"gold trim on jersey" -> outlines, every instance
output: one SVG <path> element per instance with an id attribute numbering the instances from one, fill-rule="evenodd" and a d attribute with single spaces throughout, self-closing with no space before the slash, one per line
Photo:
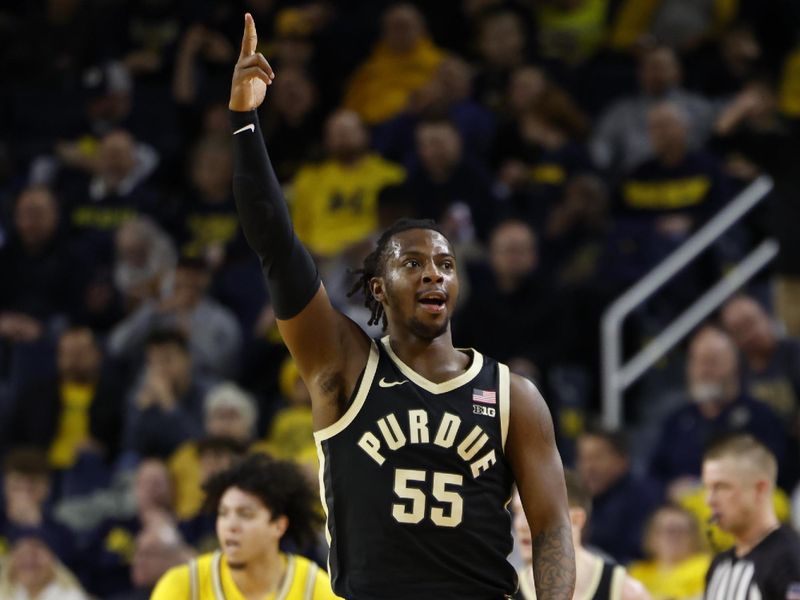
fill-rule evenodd
<path id="1" fill-rule="evenodd" d="M 500 420 L 501 438 L 502 447 L 505 452 L 506 442 L 509 424 L 510 402 L 510 375 L 508 366 L 498 362 L 498 407 Z"/>
<path id="2" fill-rule="evenodd" d="M 600 557 L 594 557 L 594 570 L 592 575 L 591 584 L 588 586 L 584 595 L 580 600 L 591 600 L 597 592 L 602 577 L 604 562 Z"/>
<path id="3" fill-rule="evenodd" d="M 337 421 L 313 434 L 317 451 L 319 466 L 318 476 L 320 493 L 320 497 L 326 520 L 325 533 L 327 543 L 330 548 L 332 537 L 329 527 L 330 518 L 324 477 L 326 466 L 325 454 L 322 447 L 322 442 L 335 436 L 351 424 L 365 403 L 378 366 L 380 353 L 374 339 L 370 344 L 370 351 L 364 373 L 352 403 L 345 412 Z M 328 573 L 331 573 L 329 552 L 327 564 Z"/>
<path id="4" fill-rule="evenodd" d="M 610 589 L 610 600 L 622 600 L 622 595 L 626 574 L 624 567 L 617 565 L 613 568 Z"/>
<path id="5" fill-rule="evenodd" d="M 327 544 L 330 549 L 332 541 L 330 527 L 330 519 L 324 477 L 326 465 L 325 453 L 324 453 L 321 442 L 315 435 L 315 442 L 317 450 L 319 466 L 319 473 L 318 477 L 319 481 L 320 495 L 321 502 L 325 516 L 325 535 Z M 328 552 L 328 557 L 326 563 L 328 574 L 332 573 L 330 562 L 330 552 Z"/>
<path id="6" fill-rule="evenodd" d="M 440 383 L 435 383 L 427 379 L 415 371 L 401 360 L 395 353 L 391 347 L 389 335 L 387 335 L 380 340 L 391 359 L 402 373 L 411 381 L 418 386 L 433 394 L 443 394 L 454 390 L 464 385 L 473 379 L 480 371 L 483 365 L 483 356 L 476 350 L 470 349 L 473 359 L 471 364 L 467 370 L 463 373 L 450 380 Z"/>
<path id="7" fill-rule="evenodd" d="M 319 566 L 315 563 L 312 562 L 309 566 L 309 570 L 307 576 L 306 586 L 303 597 L 304 600 L 312 600 L 314 592 L 316 581 L 316 577 L 319 570 Z"/>
<path id="8" fill-rule="evenodd" d="M 517 571 L 518 575 L 518 579 L 519 591 L 521 592 L 523 600 L 537 600 L 533 576 L 530 573 L 531 569 L 531 565 L 525 565 Z"/>
<path id="9" fill-rule="evenodd" d="M 283 583 L 279 591 L 276 595 L 275 600 L 284 600 L 288 595 L 291 589 L 295 575 L 296 565 L 296 561 L 293 555 L 289 554 L 287 557 L 287 561 L 286 570 L 283 579 Z"/>
<path id="10" fill-rule="evenodd" d="M 221 581 L 221 564 L 222 554 L 220 551 L 216 551 L 213 556 L 211 564 L 212 585 L 216 600 L 225 600 L 225 597 Z"/>
<path id="11" fill-rule="evenodd" d="M 371 388 L 372 384 L 379 360 L 379 351 L 375 342 L 371 340 L 369 355 L 362 379 L 356 392 L 353 402 L 339 419 L 330 425 L 318 431 L 314 432 L 315 441 L 320 442 L 324 441 L 333 437 L 342 431 L 351 424 L 365 403 L 368 393 Z"/>
<path id="12" fill-rule="evenodd" d="M 199 584 L 198 561 L 197 559 L 193 559 L 189 561 L 190 589 L 190 600 L 199 600 Z"/>
<path id="13" fill-rule="evenodd" d="M 210 567 L 214 600 L 226 600 L 222 582 L 222 552 L 218 550 L 212 556 Z M 287 553 L 286 557 L 287 563 L 280 590 L 275 594 L 275 600 L 286 600 L 294 581 L 296 566 L 296 556 Z M 200 592 L 198 559 L 193 559 L 189 562 L 190 588 L 190 600 L 199 600 Z M 313 561 L 309 566 L 304 594 L 304 600 L 311 600 L 313 593 L 319 568 Z"/>
<path id="14" fill-rule="evenodd" d="M 531 566 L 524 566 L 517 571 L 520 591 L 524 600 L 538 600 L 535 589 L 534 580 L 530 573 Z M 592 600 L 597 593 L 602 577 L 604 566 L 604 561 L 599 557 L 594 557 L 594 562 L 591 583 L 585 591 L 582 597 L 575 600 Z M 609 593 L 610 600 L 621 600 L 622 596 L 622 590 L 625 578 L 625 569 L 617 564 L 613 569 Z"/>

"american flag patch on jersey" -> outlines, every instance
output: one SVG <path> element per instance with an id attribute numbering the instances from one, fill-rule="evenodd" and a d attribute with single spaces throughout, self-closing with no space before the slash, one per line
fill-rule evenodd
<path id="1" fill-rule="evenodd" d="M 489 404 L 493 405 L 496 404 L 496 391 L 491 391 L 481 390 L 473 387 L 473 393 L 472 398 L 473 402 L 477 402 L 485 404 Z"/>

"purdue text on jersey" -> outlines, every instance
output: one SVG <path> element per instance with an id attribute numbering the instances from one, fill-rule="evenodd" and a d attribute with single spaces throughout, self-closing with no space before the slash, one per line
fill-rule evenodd
<path id="1" fill-rule="evenodd" d="M 516 591 L 516 573 L 506 559 L 512 548 L 508 505 L 513 477 L 504 453 L 509 411 L 509 369 L 471 349 L 471 364 L 465 372 L 453 379 L 438 384 L 421 377 L 395 355 L 387 337 L 372 346 L 368 363 L 348 409 L 339 421 L 315 434 L 320 460 L 320 486 L 327 516 L 327 532 L 330 545 L 329 566 L 336 594 L 357 600 L 364 598 L 447 598 L 497 600 Z"/>

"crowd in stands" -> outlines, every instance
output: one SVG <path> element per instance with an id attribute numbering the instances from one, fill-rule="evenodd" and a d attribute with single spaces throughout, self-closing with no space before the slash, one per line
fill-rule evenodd
<path id="1" fill-rule="evenodd" d="M 754 0 L 444 0 L 398 3 L 381 0 L 34 0 L 0 7 L 0 463 L 0 598 L 146 598 L 161 573 L 214 544 L 214 518 L 202 512 L 202 482 L 253 449 L 299 461 L 313 480 L 317 468 L 308 393 L 280 338 L 260 267 L 243 238 L 232 194 L 232 157 L 226 100 L 246 10 L 256 18 L 259 46 L 277 73 L 259 115 L 272 162 L 284 189 L 298 235 L 315 257 L 335 305 L 377 337 L 351 278 L 383 228 L 403 216 L 437 219 L 456 249 L 462 290 L 453 326 L 455 345 L 476 348 L 536 382 L 551 407 L 566 463 L 575 468 L 593 500 L 584 540 L 630 568 L 657 599 L 697 597 L 709 559 L 700 471 L 703 448 L 720 434 L 745 431 L 765 442 L 781 466 L 775 501 L 782 520 L 791 520 L 791 495 L 800 482 L 800 12 L 797 3 Z M 692 335 L 685 348 L 685 380 L 675 382 L 686 402 L 667 415 L 651 444 L 630 446 L 624 434 L 590 426 L 599 405 L 599 318 L 608 303 L 682 243 L 761 174 L 774 180 L 770 197 L 636 314 L 625 338 L 632 351 L 768 235 L 781 243 L 775 264 Z M 660 402 L 648 388 L 630 393 L 629 406 Z M 324 563 L 323 545 L 293 549 Z M 714 547 L 731 543 L 714 531 Z M 800 523 L 800 491 L 794 517 Z"/>

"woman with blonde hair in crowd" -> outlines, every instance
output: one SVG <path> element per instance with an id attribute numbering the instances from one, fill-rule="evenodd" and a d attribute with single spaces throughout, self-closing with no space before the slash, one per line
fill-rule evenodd
<path id="1" fill-rule="evenodd" d="M 706 574 L 711 558 L 707 551 L 705 541 L 697 521 L 691 513 L 678 505 L 665 505 L 656 510 L 651 516 L 645 530 L 643 546 L 648 559 L 630 564 L 627 572 L 645 586 L 655 600 L 677 600 L 702 598 Z"/>
<path id="2" fill-rule="evenodd" d="M 88 600 L 89 598 L 74 575 L 61 563 L 51 549 L 41 532 L 35 531 L 29 534 L 21 534 L 13 544 L 10 553 L 0 565 L 0 600 Z"/>

